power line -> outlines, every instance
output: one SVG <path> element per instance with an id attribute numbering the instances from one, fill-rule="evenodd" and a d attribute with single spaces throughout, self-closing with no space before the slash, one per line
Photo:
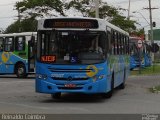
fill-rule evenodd
<path id="1" fill-rule="evenodd" d="M 140 18 L 140 19 L 144 17 L 131 16 L 131 17 L 136 18 Z M 160 18 L 156 17 L 153 17 L 153 19 L 160 19 Z M 145 17 L 145 19 L 151 19 L 149 17 Z"/>
<path id="2" fill-rule="evenodd" d="M 128 3 L 128 0 L 122 0 L 124 1 L 116 2 L 116 4 L 118 4 Z M 130 1 L 133 2 L 142 1 L 144 0 L 132 0 L 134 1 Z"/>
<path id="3" fill-rule="evenodd" d="M 0 4 L 0 6 L 7 6 L 15 4 L 16 3 L 10 3 L 6 4 Z"/>
<path id="4" fill-rule="evenodd" d="M 0 17 L 0 19 L 12 18 L 17 17 L 15 16 L 9 16 L 5 17 Z"/>

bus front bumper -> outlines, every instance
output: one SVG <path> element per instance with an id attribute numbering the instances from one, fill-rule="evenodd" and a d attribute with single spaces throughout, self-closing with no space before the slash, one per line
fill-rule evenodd
<path id="1" fill-rule="evenodd" d="M 73 82 L 71 82 L 67 84 L 57 84 L 49 82 L 44 80 L 40 80 L 36 79 L 36 92 L 45 93 L 51 94 L 60 92 L 63 93 L 82 93 L 89 94 L 94 93 L 92 94 L 97 93 L 105 93 L 109 91 L 110 90 L 109 86 L 111 86 L 107 84 L 107 82 L 106 77 L 104 81 L 104 79 L 95 81 L 96 82 L 90 82 L 86 84 L 82 85 L 76 85 L 71 83 Z"/>

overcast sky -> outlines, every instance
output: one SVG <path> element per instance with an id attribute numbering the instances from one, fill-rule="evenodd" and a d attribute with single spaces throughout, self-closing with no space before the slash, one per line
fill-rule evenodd
<path id="1" fill-rule="evenodd" d="M 130 19 L 135 20 L 137 20 L 141 25 L 138 27 L 142 27 L 146 26 L 145 28 L 146 30 L 150 27 L 146 27 L 148 26 L 147 20 L 149 23 L 149 11 L 142 8 L 146 8 L 150 5 L 149 4 L 148 0 L 131 0 L 130 17 Z M 0 0 L 0 28 L 4 29 L 9 25 L 14 22 L 17 18 L 17 11 L 13 9 L 16 2 L 21 1 L 19 0 Z M 154 20 L 157 24 L 157 27 L 155 28 L 160 28 L 160 0 L 151 0 L 152 6 L 152 7 L 159 8 L 152 11 L 153 17 L 153 22 Z M 108 3 L 110 5 L 117 7 L 117 6 L 123 8 L 128 9 L 128 1 L 130 0 L 102 0 Z M 123 15 L 128 15 L 127 11 L 123 13 L 125 14 Z M 135 11 L 139 12 L 141 13 L 132 13 Z"/>

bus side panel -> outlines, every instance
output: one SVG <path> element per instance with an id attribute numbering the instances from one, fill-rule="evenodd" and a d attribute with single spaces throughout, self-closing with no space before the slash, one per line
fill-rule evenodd
<path id="1" fill-rule="evenodd" d="M 137 67 L 135 59 L 133 56 L 130 56 L 130 69 L 132 70 Z"/>
<path id="2" fill-rule="evenodd" d="M 27 60 L 23 59 L 16 55 L 11 52 L 3 52 L 1 53 L 0 54 L 0 59 L 1 57 L 0 61 L 1 59 L 0 64 L 0 73 L 4 74 L 7 73 L 14 73 L 14 68 L 16 63 L 19 62 L 23 63 L 25 66 L 27 65 Z M 26 71 L 28 71 L 27 67 L 26 67 Z"/>
<path id="3" fill-rule="evenodd" d="M 130 56 L 127 55 L 125 58 L 125 74 L 126 80 L 130 74 Z"/>
<path id="4" fill-rule="evenodd" d="M 145 67 L 150 66 L 151 66 L 152 62 L 151 58 L 148 54 L 144 54 L 144 61 Z"/>
<path id="5" fill-rule="evenodd" d="M 112 64 L 112 68 L 110 69 L 113 69 L 113 73 L 111 74 L 114 74 L 114 87 L 116 87 L 123 83 L 125 78 L 127 78 L 129 75 L 129 70 L 130 72 L 129 68 L 130 70 L 129 61 L 129 56 L 123 55 L 115 55 L 117 56 L 112 56 L 114 59 L 111 60 L 115 62 L 111 62 Z"/>
<path id="6" fill-rule="evenodd" d="M 110 82 L 113 78 L 114 82 L 114 87 L 115 87 L 122 83 L 122 71 L 123 73 L 122 68 L 123 64 L 122 66 L 123 62 L 122 63 L 123 59 L 119 57 L 121 56 L 117 55 L 111 55 L 109 59 L 109 62 L 111 71 L 110 74 L 111 72 L 110 77 L 111 75 Z"/>

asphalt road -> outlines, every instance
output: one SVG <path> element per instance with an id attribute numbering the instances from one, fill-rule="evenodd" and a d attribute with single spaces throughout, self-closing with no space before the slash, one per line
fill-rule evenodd
<path id="1" fill-rule="evenodd" d="M 63 94 L 63 95 L 61 100 L 55 100 L 51 98 L 49 94 L 44 94 L 36 93 L 34 87 L 35 85 L 33 76 L 26 79 L 18 79 L 13 76 L 1 76 L 0 79 L 0 113 L 38 113 L 61 114 L 111 114 L 109 113 L 116 114 L 132 114 L 136 113 L 140 114 L 147 113 L 160 113 L 160 94 L 153 93 L 149 92 L 148 88 L 152 87 L 152 86 L 160 84 L 160 76 L 139 76 L 138 77 L 134 76 L 129 77 L 126 83 L 126 88 L 123 90 L 115 90 L 113 97 L 109 99 L 103 99 L 99 96 L 95 95 L 69 94 Z"/>

